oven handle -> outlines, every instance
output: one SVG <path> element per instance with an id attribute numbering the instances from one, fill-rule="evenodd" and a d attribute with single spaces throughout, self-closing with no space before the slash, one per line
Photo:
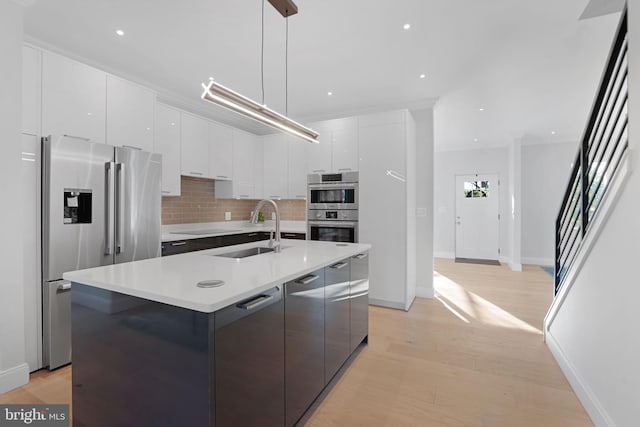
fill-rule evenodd
<path id="1" fill-rule="evenodd" d="M 358 225 L 357 224 L 356 222 L 334 221 L 309 221 L 308 223 L 310 227 L 317 226 L 325 226 L 339 228 L 354 228 Z"/>
<path id="2" fill-rule="evenodd" d="M 355 188 L 359 184 L 353 183 L 337 183 L 333 184 L 323 183 L 321 184 L 308 184 L 309 189 L 312 190 L 321 190 L 325 189 L 332 190 L 339 189 L 343 187 L 348 188 Z"/>

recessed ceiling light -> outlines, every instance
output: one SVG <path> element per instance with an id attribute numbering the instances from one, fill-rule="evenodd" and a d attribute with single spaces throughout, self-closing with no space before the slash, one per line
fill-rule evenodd
<path id="1" fill-rule="evenodd" d="M 120 29 L 118 29 L 117 31 L 116 29 L 116 34 L 119 36 L 124 36 L 124 31 Z"/>
<path id="2" fill-rule="evenodd" d="M 478 138 L 474 138 L 474 142 L 478 142 Z"/>
<path id="3" fill-rule="evenodd" d="M 554 135 L 556 134 L 556 131 L 551 131 L 551 134 Z"/>
<path id="4" fill-rule="evenodd" d="M 408 23 L 406 24 L 404 24 L 403 29 L 405 30 L 409 30 L 411 27 L 412 26 Z"/>
<path id="5" fill-rule="evenodd" d="M 479 108 L 480 113 L 481 112 L 485 111 L 485 109 L 483 108 Z"/>
<path id="6" fill-rule="evenodd" d="M 424 74 L 420 74 L 419 78 L 422 79 L 426 78 L 426 75 Z"/>
<path id="7" fill-rule="evenodd" d="M 328 96 L 332 96 L 333 94 L 330 90 L 327 94 Z"/>
<path id="8" fill-rule="evenodd" d="M 172 121 L 171 126 L 175 126 L 175 122 L 173 122 Z"/>

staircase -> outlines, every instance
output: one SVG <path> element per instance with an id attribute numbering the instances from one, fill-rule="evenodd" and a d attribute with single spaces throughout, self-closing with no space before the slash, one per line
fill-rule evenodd
<path id="1" fill-rule="evenodd" d="M 627 24 L 627 10 L 624 10 L 608 60 L 573 167 L 556 222 L 555 273 L 555 294 L 557 295 L 569 274 L 576 267 L 575 263 L 578 256 L 583 250 L 583 245 L 591 230 L 614 180 L 628 151 L 628 101 Z"/>

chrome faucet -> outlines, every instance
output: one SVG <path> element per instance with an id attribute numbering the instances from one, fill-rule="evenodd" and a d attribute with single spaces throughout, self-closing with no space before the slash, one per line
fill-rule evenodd
<path id="1" fill-rule="evenodd" d="M 260 210 L 264 205 L 266 203 L 270 203 L 274 208 L 276 217 L 275 236 L 275 243 L 273 238 L 273 234 L 270 235 L 269 247 L 274 249 L 276 253 L 280 252 L 281 237 L 280 228 L 280 214 L 278 205 L 273 200 L 269 199 L 264 199 L 259 201 L 254 210 L 250 220 L 251 223 L 256 224 L 258 219 L 258 215 Z"/>

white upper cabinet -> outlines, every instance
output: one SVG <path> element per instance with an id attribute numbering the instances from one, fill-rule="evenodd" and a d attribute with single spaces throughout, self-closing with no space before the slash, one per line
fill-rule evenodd
<path id="1" fill-rule="evenodd" d="M 231 128 L 215 123 L 209 123 L 209 173 L 212 178 L 218 180 L 231 180 L 233 171 L 233 132 Z"/>
<path id="2" fill-rule="evenodd" d="M 263 139 L 264 158 L 263 183 L 264 187 L 263 189 L 264 197 L 271 199 L 286 199 L 288 195 L 288 138 L 283 134 L 266 135 Z"/>
<path id="3" fill-rule="evenodd" d="M 206 178 L 210 178 L 209 169 L 209 123 L 204 119 L 183 112 L 181 124 L 181 144 L 181 167 L 182 175 Z"/>
<path id="4" fill-rule="evenodd" d="M 307 148 L 307 169 L 308 173 L 321 173 L 354 171 L 358 171 L 358 124 L 356 117 L 338 119 L 315 123 L 310 126 L 319 133 L 319 144 L 309 144 Z"/>
<path id="5" fill-rule="evenodd" d="M 262 154 L 261 139 L 254 135 L 237 129 L 233 129 L 233 166 L 232 181 L 228 181 L 216 180 L 215 189 L 217 199 L 218 198 L 254 199 L 262 196 L 261 168 L 259 167 L 262 163 Z"/>
<path id="6" fill-rule="evenodd" d="M 306 152 L 309 144 L 304 141 L 297 138 L 289 138 L 288 145 L 288 199 L 306 199 L 307 187 L 307 161 Z"/>
<path id="7" fill-rule="evenodd" d="M 94 142 L 105 143 L 106 93 L 106 73 L 75 61 L 45 51 L 43 55 L 42 98 L 42 135 L 67 135 L 86 138 Z"/>
<path id="8" fill-rule="evenodd" d="M 152 153 L 154 142 L 154 119 L 155 93 L 137 85 L 113 76 L 107 76 L 107 86 L 106 141 L 109 145 L 131 147 Z"/>
<path id="9" fill-rule="evenodd" d="M 41 116 L 41 84 L 42 56 L 41 52 L 28 46 L 23 46 L 23 59 L 22 92 L 23 99 L 22 110 L 22 133 L 40 136 Z"/>
<path id="10" fill-rule="evenodd" d="M 311 124 L 310 127 L 319 133 L 319 144 L 308 143 L 307 148 L 307 167 L 308 173 L 329 173 L 332 169 L 331 160 L 332 152 L 332 134 L 328 127 L 322 122 Z"/>
<path id="11" fill-rule="evenodd" d="M 332 170 L 335 172 L 358 171 L 358 129 L 357 118 L 347 118 L 338 120 L 331 121 L 332 125 Z"/>
<path id="12" fill-rule="evenodd" d="M 181 192 L 181 125 L 181 115 L 180 111 L 162 104 L 156 104 L 155 113 L 155 138 L 153 151 L 162 154 L 163 169 L 162 170 L 162 192 L 163 196 L 179 196 Z"/>

